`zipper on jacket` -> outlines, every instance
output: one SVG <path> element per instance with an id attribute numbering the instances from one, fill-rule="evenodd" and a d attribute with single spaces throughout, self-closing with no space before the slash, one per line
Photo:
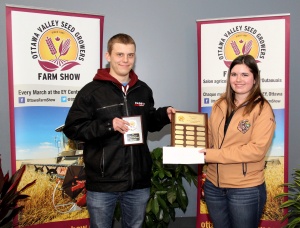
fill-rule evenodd
<path id="1" fill-rule="evenodd" d="M 219 172 L 218 167 L 219 164 L 217 162 L 217 168 L 216 166 L 217 170 L 217 183 L 218 187 L 220 187 L 219 180 L 219 174 L 218 170 Z"/>
<path id="2" fill-rule="evenodd" d="M 117 106 L 123 106 L 124 104 L 125 103 L 121 103 L 117 104 L 106 106 L 99 108 L 95 109 L 98 110 L 114 107 Z"/>
<path id="3" fill-rule="evenodd" d="M 247 170 L 247 163 L 242 163 L 242 165 L 243 175 L 246 176 Z"/>
<path id="4" fill-rule="evenodd" d="M 218 187 L 220 187 L 219 178 L 219 171 L 218 173 L 219 169 L 218 171 L 219 165 L 219 163 L 217 163 L 217 168 L 216 166 L 217 170 L 217 183 Z M 225 135 L 224 136 L 220 145 L 219 144 L 219 149 L 220 149 L 224 141 Z M 223 118 L 219 125 L 219 129 L 220 129 L 221 123 L 224 119 L 224 116 Z M 219 143 L 219 136 L 218 138 L 218 145 Z M 218 131 L 219 133 L 219 130 Z"/>
<path id="5" fill-rule="evenodd" d="M 132 189 L 134 184 L 134 174 L 133 170 L 134 164 L 133 151 L 133 147 L 131 146 L 129 147 L 130 151 L 131 167 L 130 173 L 131 179 L 131 184 L 130 188 Z M 127 96 L 129 92 L 129 91 L 126 90 L 126 92 L 122 91 L 122 93 L 124 101 L 124 105 L 126 116 L 129 116 L 129 113 L 127 100 Z"/>
<path id="6" fill-rule="evenodd" d="M 126 89 L 126 93 L 122 91 L 122 95 L 123 97 L 124 103 L 120 103 L 120 105 L 124 105 L 125 109 L 126 115 L 129 116 L 128 106 L 127 99 L 128 94 L 132 92 L 134 90 L 140 87 L 141 86 L 137 86 L 133 88 L 131 88 L 130 92 L 128 87 L 128 92 Z"/>
<path id="7" fill-rule="evenodd" d="M 105 173 L 104 174 L 105 168 L 105 157 L 104 159 L 105 155 L 104 157 L 105 153 L 104 149 L 103 147 L 103 151 L 100 161 L 100 166 L 101 176 L 104 177 L 104 175 Z"/>
<path id="8" fill-rule="evenodd" d="M 133 147 L 131 146 L 129 147 L 130 151 L 131 167 L 130 173 L 131 179 L 131 184 L 130 188 L 132 189 L 133 188 L 134 178 L 133 168 L 134 164 L 133 153 Z M 127 99 L 127 95 L 123 93 L 124 104 L 126 115 L 127 116 L 129 116 L 128 106 Z"/>
<path id="9" fill-rule="evenodd" d="M 124 92 L 122 88 L 122 94 L 124 102 L 125 103 L 121 103 L 124 105 L 126 116 L 129 116 L 129 113 L 127 99 L 127 95 L 132 91 L 141 86 L 136 86 L 136 87 L 132 89 L 129 92 L 129 88 L 125 89 L 127 90 L 125 91 Z M 133 188 L 134 178 L 133 165 L 134 167 L 133 151 L 133 147 L 131 146 L 129 147 L 130 151 L 131 167 L 130 176 L 131 174 L 131 184 L 130 188 L 132 189 Z"/>
<path id="10" fill-rule="evenodd" d="M 242 171 L 244 176 L 246 176 L 247 170 L 247 163 L 242 163 Z M 219 178 L 218 165 L 219 165 L 217 162 L 217 181 L 218 187 L 220 186 L 219 182 Z M 220 150 L 221 148 L 223 143 L 226 136 L 226 134 L 225 134 L 219 147 Z M 244 106 L 245 106 L 247 105 L 245 104 L 242 106 L 238 108 L 240 108 Z M 233 114 L 238 110 L 236 110 L 231 114 Z M 224 116 L 222 120 L 221 123 L 224 119 Z M 221 110 L 222 112 L 222 109 L 218 106 Z M 220 122 L 219 129 L 221 124 Z M 229 127 L 229 126 L 230 125 L 226 126 Z M 219 140 L 219 138 L 217 139 Z M 219 143 L 219 141 L 217 142 Z M 218 131 L 219 133 L 219 130 Z"/>

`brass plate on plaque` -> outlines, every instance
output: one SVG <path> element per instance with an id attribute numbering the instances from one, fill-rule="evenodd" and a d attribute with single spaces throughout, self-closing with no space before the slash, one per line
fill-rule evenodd
<path id="1" fill-rule="evenodd" d="M 188 112 L 176 111 L 176 113 L 172 114 L 171 135 L 171 146 L 182 147 L 207 147 L 208 143 L 207 132 L 208 118 L 206 113 Z"/>

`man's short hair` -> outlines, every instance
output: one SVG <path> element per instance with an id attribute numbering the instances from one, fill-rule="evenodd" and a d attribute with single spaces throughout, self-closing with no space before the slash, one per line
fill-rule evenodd
<path id="1" fill-rule="evenodd" d="M 110 38 L 107 45 L 107 50 L 109 54 L 111 54 L 113 47 L 114 44 L 116 43 L 127 44 L 125 45 L 129 44 L 133 44 L 136 50 L 136 46 L 135 42 L 132 37 L 126 34 L 120 33 L 118 34 L 117 34 Z"/>

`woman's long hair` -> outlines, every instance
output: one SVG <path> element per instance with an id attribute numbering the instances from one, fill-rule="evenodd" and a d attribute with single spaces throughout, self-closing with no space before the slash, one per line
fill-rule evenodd
<path id="1" fill-rule="evenodd" d="M 257 104 L 260 104 L 260 113 L 265 102 L 269 103 L 262 94 L 260 86 L 260 74 L 258 66 L 256 61 L 253 56 L 249 55 L 240 55 L 234 59 L 229 68 L 229 70 L 227 76 L 227 80 L 226 91 L 222 95 L 216 102 L 216 105 L 220 103 L 224 100 L 226 100 L 227 106 L 227 116 L 229 116 L 232 111 L 242 106 L 246 106 L 245 107 L 243 115 L 249 114 L 254 108 Z M 235 104 L 235 93 L 231 87 L 230 83 L 230 79 L 231 71 L 234 66 L 239 64 L 244 64 L 249 67 L 250 70 L 254 77 L 255 83 L 250 91 L 249 95 L 248 96 L 244 102 L 237 107 Z"/>

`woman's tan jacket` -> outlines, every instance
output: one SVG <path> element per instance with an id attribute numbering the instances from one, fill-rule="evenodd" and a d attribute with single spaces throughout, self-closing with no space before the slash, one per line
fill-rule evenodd
<path id="1" fill-rule="evenodd" d="M 266 101 L 261 112 L 259 102 L 255 107 L 250 114 L 243 116 L 244 107 L 239 108 L 234 114 L 228 127 L 225 137 L 224 136 L 224 129 L 226 118 L 226 110 L 227 106 L 224 100 L 218 105 L 213 104 L 211 115 L 209 119 L 208 129 L 209 147 L 206 151 L 206 163 L 208 164 L 206 176 L 215 186 L 223 188 L 240 188 L 257 186 L 264 182 L 264 176 L 265 156 L 269 149 L 274 135 L 276 124 L 271 106 Z"/>

